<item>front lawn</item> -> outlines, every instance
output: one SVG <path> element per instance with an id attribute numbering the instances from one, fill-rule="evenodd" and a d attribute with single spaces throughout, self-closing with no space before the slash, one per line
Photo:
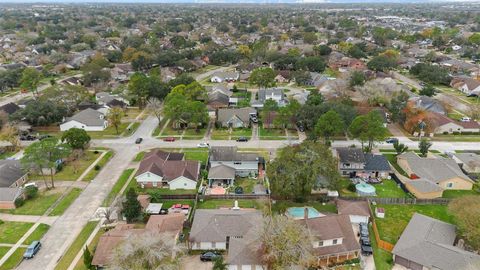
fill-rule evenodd
<path id="1" fill-rule="evenodd" d="M 111 158 L 113 156 L 113 152 L 112 151 L 108 151 L 92 169 L 92 170 L 89 171 L 82 180 L 83 181 L 92 181 L 97 175 L 100 171 L 107 163 Z"/>
<path id="2" fill-rule="evenodd" d="M 54 180 L 65 181 L 73 181 L 77 180 L 88 167 L 100 156 L 101 152 L 96 153 L 93 151 L 85 151 L 83 156 L 76 161 L 66 163 L 61 170 L 56 173 L 53 177 Z M 43 180 L 43 176 L 34 174 L 29 177 L 34 180 L 39 181 Z M 45 178 L 50 181 L 50 176 L 46 174 Z"/>
<path id="3" fill-rule="evenodd" d="M 228 208 L 232 208 L 234 205 L 235 200 L 210 200 L 210 199 L 202 202 L 198 202 L 197 209 L 211 209 Z M 240 208 L 254 208 L 262 210 L 264 205 L 264 203 L 260 201 L 254 200 L 237 200 Z"/>
<path id="4" fill-rule="evenodd" d="M 60 260 L 59 260 L 57 266 L 56 264 L 55 270 L 61 270 L 68 269 L 68 268 L 72 262 L 79 251 L 84 248 L 85 243 L 89 236 L 91 235 L 98 223 L 97 221 L 91 221 L 86 224 L 86 225 L 79 234 Z"/>
<path id="5" fill-rule="evenodd" d="M 11 214 L 22 215 L 43 215 L 49 207 L 53 205 L 61 196 L 64 189 L 55 188 L 55 189 L 46 191 L 38 193 L 37 197 L 25 201 L 24 205 L 15 209 L 7 210 L 3 210 L 0 212 L 6 212 Z"/>
<path id="6" fill-rule="evenodd" d="M 235 128 L 237 129 L 232 129 L 231 138 L 232 140 L 236 139 L 240 137 L 245 137 L 250 138 L 252 134 L 252 130 L 249 128 Z"/>
<path id="7" fill-rule="evenodd" d="M 127 129 L 123 134 L 124 137 L 126 137 L 130 136 L 135 133 L 138 128 L 141 124 L 140 122 L 135 122 L 129 127 L 131 128 L 127 128 Z"/>
<path id="8" fill-rule="evenodd" d="M 480 195 L 480 193 L 476 187 L 475 188 L 475 185 L 473 190 L 444 190 L 443 193 L 442 197 L 445 198 L 452 198 L 452 199 L 461 197 L 465 196 L 474 195 Z"/>
<path id="9" fill-rule="evenodd" d="M 286 139 L 285 129 L 266 129 L 262 127 L 259 127 L 259 136 L 261 140 L 281 140 Z"/>
<path id="10" fill-rule="evenodd" d="M 183 133 L 184 130 L 182 129 L 174 129 L 172 128 L 170 123 L 166 125 L 162 133 L 158 135 L 161 137 L 180 137 Z"/>
<path id="11" fill-rule="evenodd" d="M 116 129 L 113 125 L 109 125 L 105 130 L 101 131 L 89 131 L 88 133 L 92 139 L 112 138 L 117 137 L 118 137 L 126 130 L 130 123 L 126 122 L 122 122 L 118 127 L 118 134 L 116 130 Z"/>
<path id="12" fill-rule="evenodd" d="M 288 208 L 293 207 L 302 207 L 309 206 L 314 208 L 321 213 L 337 213 L 337 209 L 336 205 L 332 202 L 326 203 L 324 204 L 320 202 L 316 201 L 310 201 L 302 203 L 298 203 L 291 201 L 281 200 L 283 201 L 276 201 L 276 202 L 272 204 L 272 212 L 275 213 L 280 214 L 284 214 Z"/>
<path id="13" fill-rule="evenodd" d="M 55 207 L 49 215 L 50 216 L 57 216 L 62 215 L 65 211 L 77 198 L 81 193 L 83 189 L 77 188 L 73 188 Z"/>
<path id="14" fill-rule="evenodd" d="M 454 218 L 447 211 L 447 206 L 441 205 L 381 205 L 377 206 L 385 208 L 385 219 L 377 218 L 375 219 L 379 230 L 380 238 L 385 241 L 395 244 L 399 238 L 415 212 L 441 220 L 448 223 L 454 223 Z"/>
<path id="15" fill-rule="evenodd" d="M 185 155 L 185 159 L 188 160 L 195 160 L 200 161 L 205 166 L 208 160 L 208 149 L 202 150 L 204 149 L 200 149 L 194 150 L 196 149 L 192 149 L 190 150 L 186 150 L 183 152 Z"/>
<path id="16" fill-rule="evenodd" d="M 128 170 L 124 170 L 122 174 L 112 188 L 110 192 L 103 202 L 103 206 L 109 206 L 113 201 L 122 188 L 124 186 L 131 175 L 133 173 L 134 169 L 126 169 Z M 135 179 L 131 181 L 135 182 Z"/>
<path id="17" fill-rule="evenodd" d="M 144 157 L 146 153 L 145 151 L 141 151 L 143 152 L 139 152 L 135 157 L 133 161 L 136 162 L 140 162 Z"/>
<path id="18" fill-rule="evenodd" d="M 18 242 L 29 229 L 35 224 L 31 223 L 21 222 L 6 221 L 2 221 L 4 222 L 0 224 L 0 243 L 14 244 Z"/>
<path id="19" fill-rule="evenodd" d="M 213 128 L 211 135 L 211 139 L 216 140 L 228 140 L 230 135 L 230 133 L 228 129 L 222 128 L 215 128 L 214 130 Z"/>
<path id="20" fill-rule="evenodd" d="M 44 234 L 49 230 L 50 226 L 42 223 L 43 224 L 39 224 L 39 225 L 22 244 L 27 245 L 31 244 L 34 241 L 40 241 Z"/>
<path id="21" fill-rule="evenodd" d="M 376 193 L 378 197 L 389 198 L 403 198 L 408 197 L 408 194 L 404 192 L 400 186 L 393 180 L 384 179 L 382 183 L 374 185 L 375 189 L 376 189 Z"/>
<path id="22" fill-rule="evenodd" d="M 184 134 L 183 139 L 189 140 L 193 140 L 202 139 L 204 136 L 207 130 L 206 128 L 203 128 L 199 129 L 186 129 Z"/>
<path id="23" fill-rule="evenodd" d="M 23 254 L 25 253 L 26 249 L 27 248 L 18 248 L 4 263 L 4 264 L 0 266 L 0 270 L 8 270 L 15 269 L 23 259 Z"/>

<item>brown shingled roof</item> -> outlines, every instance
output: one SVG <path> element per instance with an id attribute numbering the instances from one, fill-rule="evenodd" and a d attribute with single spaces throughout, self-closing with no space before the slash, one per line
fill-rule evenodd
<path id="1" fill-rule="evenodd" d="M 135 176 L 148 172 L 158 175 L 164 178 L 165 180 L 170 181 L 182 176 L 192 180 L 197 181 L 199 177 L 200 169 L 200 163 L 197 161 L 188 160 L 184 160 L 184 153 L 172 153 L 166 152 L 159 150 L 153 150 L 145 155 L 139 166 L 139 168 Z"/>

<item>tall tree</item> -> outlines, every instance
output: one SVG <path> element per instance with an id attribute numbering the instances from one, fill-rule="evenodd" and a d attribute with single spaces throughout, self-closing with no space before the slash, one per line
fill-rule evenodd
<path id="1" fill-rule="evenodd" d="M 315 133 L 320 136 L 324 137 L 325 143 L 328 144 L 331 136 L 337 135 L 344 131 L 345 127 L 345 123 L 339 114 L 335 110 L 331 110 L 319 117 L 315 127 Z"/>
<path id="2" fill-rule="evenodd" d="M 138 101 L 140 107 L 143 107 L 147 98 L 149 94 L 149 83 L 148 85 L 149 80 L 146 75 L 142 73 L 136 72 L 130 78 L 128 85 L 128 89 L 131 95 L 133 95 Z"/>
<path id="3" fill-rule="evenodd" d="M 432 145 L 433 144 L 426 139 L 421 139 L 419 142 L 419 149 L 422 156 L 425 157 L 427 156 L 429 149 Z"/>
<path id="4" fill-rule="evenodd" d="M 265 88 L 272 87 L 276 85 L 275 78 L 275 73 L 272 68 L 264 67 L 260 67 L 262 68 L 258 68 L 254 69 L 250 76 L 249 81 L 250 83 L 259 86 L 257 87 Z"/>
<path id="5" fill-rule="evenodd" d="M 69 145 L 71 148 L 76 149 L 85 149 L 85 148 L 88 144 L 90 142 L 91 138 L 88 134 L 84 129 L 75 128 L 71 128 L 63 133 L 62 136 L 61 140 Z"/>
<path id="6" fill-rule="evenodd" d="M 448 206 L 448 210 L 454 217 L 459 230 L 461 236 L 465 238 L 466 243 L 472 248 L 480 252 L 480 207 L 478 207 L 480 204 L 480 196 L 464 196 L 455 199 L 450 202 Z"/>
<path id="7" fill-rule="evenodd" d="M 402 143 L 400 143 L 397 141 L 395 141 L 393 145 L 394 148 L 398 155 L 399 154 L 406 152 L 408 150 L 408 146 L 406 146 Z"/>
<path id="8" fill-rule="evenodd" d="M 52 188 L 54 188 L 54 170 L 57 166 L 57 162 L 67 157 L 71 153 L 71 149 L 69 145 L 65 144 L 61 144 L 57 138 L 47 138 L 40 141 L 34 143 L 29 146 L 25 149 L 24 154 L 21 160 L 22 165 L 27 168 L 35 171 L 43 176 L 47 189 L 48 185 L 46 182 L 44 170 L 49 169 L 50 170 L 51 184 Z"/>
<path id="9" fill-rule="evenodd" d="M 106 116 L 107 120 L 109 123 L 111 125 L 115 127 L 116 132 L 117 136 L 119 133 L 119 129 L 118 129 L 121 124 L 122 119 L 124 115 L 124 112 L 122 108 L 118 107 L 112 107 L 108 112 Z"/>
<path id="10" fill-rule="evenodd" d="M 366 147 L 367 153 L 371 151 L 373 147 L 375 142 L 379 141 L 383 141 L 388 135 L 388 131 L 386 127 L 384 127 L 384 121 L 382 117 L 378 111 L 372 111 L 365 115 L 357 116 L 349 127 L 349 131 L 354 138 L 359 139 L 362 143 L 368 142 L 367 149 Z"/>
<path id="11" fill-rule="evenodd" d="M 140 217 L 141 213 L 141 207 L 140 203 L 137 198 L 137 194 L 134 188 L 129 188 L 126 195 L 126 200 L 124 201 L 122 206 L 123 208 L 122 212 L 126 218 L 129 223 L 135 221 Z"/>
<path id="12" fill-rule="evenodd" d="M 33 93 L 34 94 L 38 96 L 38 86 L 40 82 L 43 77 L 42 73 L 36 69 L 32 67 L 28 67 L 23 70 L 22 75 L 20 82 L 20 86 L 25 89 L 27 89 Z"/>
<path id="13" fill-rule="evenodd" d="M 337 169 L 336 161 L 328 147 L 322 144 L 315 143 L 311 141 L 306 141 L 297 146 L 290 146 L 280 149 L 274 161 L 270 163 L 267 174 L 271 184 L 272 194 L 279 197 L 301 201 L 305 200 L 311 193 L 312 189 L 320 176 L 324 177 L 329 183 L 329 188 L 337 189 L 339 176 Z"/>

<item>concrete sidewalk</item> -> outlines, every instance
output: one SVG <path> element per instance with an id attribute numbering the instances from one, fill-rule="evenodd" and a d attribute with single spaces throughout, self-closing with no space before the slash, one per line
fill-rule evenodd
<path id="1" fill-rule="evenodd" d="M 52 225 L 58 218 L 58 216 L 44 216 L 24 215 L 16 215 L 10 214 L 0 213 L 0 220 L 6 221 L 19 222 L 39 223 L 43 223 L 48 225 Z"/>

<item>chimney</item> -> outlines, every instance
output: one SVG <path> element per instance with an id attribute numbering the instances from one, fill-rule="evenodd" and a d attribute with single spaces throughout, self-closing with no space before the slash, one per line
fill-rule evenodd
<path id="1" fill-rule="evenodd" d="M 304 210 L 304 219 L 307 220 L 308 218 L 308 212 L 309 212 L 307 207 L 305 207 Z"/>
<path id="2" fill-rule="evenodd" d="M 234 208 L 233 206 L 232 210 L 240 210 L 240 207 L 238 206 L 238 202 L 236 199 L 234 202 Z"/>

